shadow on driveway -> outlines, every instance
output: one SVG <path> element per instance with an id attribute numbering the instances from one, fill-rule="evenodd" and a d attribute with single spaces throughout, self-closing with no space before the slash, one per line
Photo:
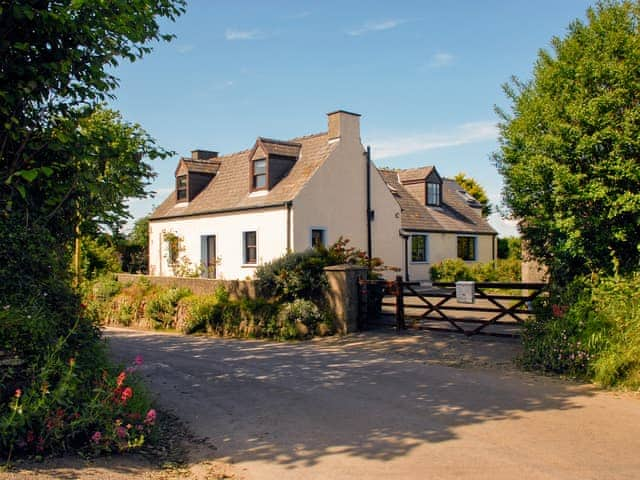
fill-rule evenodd
<path id="1" fill-rule="evenodd" d="M 387 461 L 408 456 L 412 450 L 426 443 L 441 443 L 458 439 L 462 427 L 506 421 L 512 423 L 531 412 L 562 411 L 582 408 L 576 398 L 593 396 L 591 387 L 526 375 L 509 368 L 510 356 L 518 352 L 518 344 L 511 340 L 491 340 L 492 344 L 480 344 L 487 339 L 439 338 L 422 334 L 399 336 L 381 332 L 298 343 L 284 343 L 172 335 L 109 329 L 107 333 L 113 355 L 125 363 L 139 353 L 146 359 L 142 370 L 162 406 L 174 410 L 199 435 L 209 437 L 218 450 L 217 455 L 237 462 L 265 462 L 287 468 L 310 467 L 331 456 Z M 480 364 L 487 366 L 494 362 L 504 369 L 452 368 L 437 363 L 452 361 L 462 365 L 476 354 L 479 349 L 486 358 Z M 508 434 L 518 443 L 523 432 L 516 428 L 502 433 L 492 428 L 488 433 L 497 437 L 493 442 Z M 479 430 L 473 430 L 466 442 L 491 445 Z M 440 351 L 441 360 L 426 351 Z M 466 458 L 473 458 L 474 452 L 466 452 Z M 545 428 L 549 421 L 540 422 L 540 428 Z M 476 455 L 485 455 L 481 447 Z"/>

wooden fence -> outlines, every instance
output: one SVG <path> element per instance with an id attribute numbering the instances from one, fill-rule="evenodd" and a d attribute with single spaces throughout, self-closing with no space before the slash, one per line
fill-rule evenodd
<path id="1" fill-rule="evenodd" d="M 360 281 L 361 302 L 361 329 L 374 324 L 390 324 L 389 317 L 393 316 L 393 324 L 399 330 L 410 328 L 456 332 L 469 336 L 480 334 L 500 336 L 517 336 L 523 322 L 532 315 L 531 302 L 545 291 L 547 285 L 543 283 L 518 283 L 474 282 L 470 285 L 471 297 L 466 300 L 471 303 L 462 303 L 457 294 L 456 282 L 435 282 L 431 284 L 422 284 L 418 282 L 407 282 L 397 276 L 395 281 L 389 282 L 364 280 Z"/>

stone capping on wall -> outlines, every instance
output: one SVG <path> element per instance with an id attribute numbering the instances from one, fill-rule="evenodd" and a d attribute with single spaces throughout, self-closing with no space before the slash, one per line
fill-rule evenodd
<path id="1" fill-rule="evenodd" d="M 213 294 L 221 284 L 229 293 L 231 298 L 249 298 L 256 299 L 256 289 L 254 280 L 221 280 L 201 278 L 179 277 L 152 276 L 137 274 L 119 273 L 117 276 L 119 282 L 124 283 L 136 282 L 145 277 L 151 284 L 161 286 L 168 287 L 187 288 L 195 294 L 204 295 L 209 294 Z"/>
<path id="2" fill-rule="evenodd" d="M 325 295 L 325 300 L 335 316 L 335 326 L 338 333 L 343 334 L 357 331 L 358 327 L 359 289 L 358 280 L 367 278 L 367 267 L 346 264 L 326 267 L 325 271 L 329 287 Z M 169 287 L 188 288 L 195 294 L 212 294 L 220 284 L 229 292 L 231 298 L 257 298 L 256 282 L 252 280 L 219 280 L 199 278 L 153 276 L 134 274 L 121 273 L 116 275 L 120 283 L 134 283 L 144 278 L 154 285 Z"/>

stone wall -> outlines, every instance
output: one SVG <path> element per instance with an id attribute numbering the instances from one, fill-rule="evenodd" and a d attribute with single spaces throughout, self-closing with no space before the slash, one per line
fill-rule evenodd
<path id="1" fill-rule="evenodd" d="M 358 280 L 366 278 L 367 271 L 365 267 L 349 265 L 338 265 L 325 268 L 329 286 L 325 296 L 328 304 L 335 317 L 335 326 L 338 333 L 343 334 L 357 331 L 358 327 L 359 291 Z M 195 294 L 213 294 L 217 287 L 221 285 L 229 292 L 231 298 L 257 298 L 255 281 L 217 280 L 199 278 L 165 277 L 122 273 L 117 275 L 118 281 L 122 283 L 136 282 L 143 278 L 147 279 L 151 284 L 160 286 L 188 288 Z"/>
<path id="2" fill-rule="evenodd" d="M 254 281 L 244 280 L 240 281 L 236 280 L 217 280 L 200 278 L 152 276 L 122 273 L 117 275 L 118 281 L 123 283 L 136 282 L 143 278 L 148 279 L 151 284 L 160 286 L 173 287 L 188 288 L 195 294 L 213 294 L 218 286 L 222 285 L 229 293 L 232 298 L 241 298 L 245 297 L 252 298 L 256 298 L 256 290 Z"/>

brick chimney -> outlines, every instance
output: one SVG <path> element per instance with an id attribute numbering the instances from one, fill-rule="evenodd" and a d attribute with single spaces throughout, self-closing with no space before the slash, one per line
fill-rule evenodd
<path id="1" fill-rule="evenodd" d="M 198 149 L 191 151 L 191 159 L 194 160 L 202 160 L 200 161 L 212 159 L 218 157 L 218 152 L 206 150 Z"/>
<path id="2" fill-rule="evenodd" d="M 327 114 L 328 118 L 328 140 L 339 139 L 345 139 L 349 138 L 360 142 L 360 114 L 358 114 L 342 110 L 338 110 Z"/>

